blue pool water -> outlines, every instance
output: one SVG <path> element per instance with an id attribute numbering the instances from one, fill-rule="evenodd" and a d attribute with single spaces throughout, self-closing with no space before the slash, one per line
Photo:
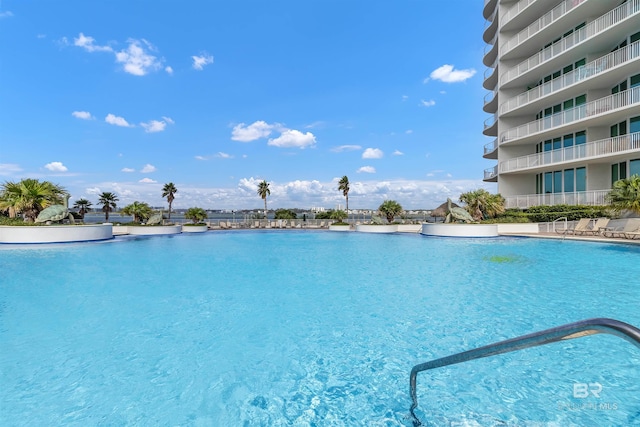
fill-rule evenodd
<path id="1" fill-rule="evenodd" d="M 531 239 L 443 239 L 412 235 L 312 232 L 232 232 L 117 240 L 106 243 L 0 248 L 0 426 L 99 425 L 245 426 L 409 426 L 409 371 L 415 364 L 504 339 L 591 317 L 611 317 L 640 326 L 640 247 Z M 420 373 L 418 380 L 418 416 L 429 425 L 482 426 L 577 426 L 640 425 L 640 349 L 614 336 L 597 335 Z"/>

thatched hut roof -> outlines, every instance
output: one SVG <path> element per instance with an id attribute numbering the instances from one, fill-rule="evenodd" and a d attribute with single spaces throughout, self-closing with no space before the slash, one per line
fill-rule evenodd
<path id="1" fill-rule="evenodd" d="M 436 209 L 432 210 L 431 215 L 433 217 L 446 217 L 446 216 L 448 212 L 448 204 L 449 203 L 445 202 L 444 203 L 437 207 Z M 452 202 L 452 207 L 460 207 L 457 204 Z"/>

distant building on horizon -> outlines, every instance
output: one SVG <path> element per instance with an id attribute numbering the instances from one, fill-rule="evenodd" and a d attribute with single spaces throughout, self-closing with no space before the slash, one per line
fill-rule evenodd
<path id="1" fill-rule="evenodd" d="M 575 204 L 604 205 L 606 195 L 616 180 L 640 173 L 640 0 L 611 1 L 593 0 L 533 1 L 485 0 L 483 14 L 487 21 L 483 36 L 486 45 L 483 63 L 487 66 L 483 86 L 491 92 L 485 96 L 484 111 L 493 115 L 485 121 L 483 134 L 496 138 L 484 147 L 484 158 L 497 160 L 497 164 L 484 172 L 484 182 L 497 182 L 498 190 L 505 198 L 507 208 L 527 208 L 537 205 Z"/>

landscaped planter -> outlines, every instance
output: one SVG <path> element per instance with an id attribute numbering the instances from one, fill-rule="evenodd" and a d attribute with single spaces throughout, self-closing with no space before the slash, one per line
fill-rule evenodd
<path id="1" fill-rule="evenodd" d="M 498 233 L 501 234 L 517 234 L 521 233 L 532 234 L 539 234 L 539 227 L 537 223 L 497 223 Z"/>
<path id="2" fill-rule="evenodd" d="M 351 226 L 349 225 L 336 225 L 330 224 L 329 226 L 329 230 L 332 231 L 339 231 L 341 232 L 350 231 Z"/>
<path id="3" fill-rule="evenodd" d="M 206 225 L 183 225 L 182 228 L 182 232 L 185 233 L 199 233 L 208 231 L 208 226 Z"/>
<path id="4" fill-rule="evenodd" d="M 128 235 L 165 235 L 178 234 L 182 232 L 182 225 L 178 225 L 162 226 L 135 226 L 129 225 L 120 227 L 126 227 Z"/>
<path id="5" fill-rule="evenodd" d="M 379 233 L 394 233 L 398 231 L 398 224 L 374 225 L 376 224 L 360 224 L 356 226 L 356 232 Z"/>
<path id="6" fill-rule="evenodd" d="M 56 243 L 79 242 L 107 240 L 113 238 L 112 224 L 101 224 L 99 225 L 62 225 L 40 226 L 0 226 L 0 243 L 10 243 L 14 244 L 23 243 Z"/>
<path id="7" fill-rule="evenodd" d="M 497 224 L 471 224 L 449 223 L 426 223 L 422 225 L 421 234 L 433 236 L 448 237 L 498 237 L 498 229 Z"/>

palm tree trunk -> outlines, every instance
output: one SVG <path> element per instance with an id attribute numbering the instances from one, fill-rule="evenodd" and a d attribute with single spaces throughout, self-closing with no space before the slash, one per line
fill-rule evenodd
<path id="1" fill-rule="evenodd" d="M 173 202 L 169 202 L 169 209 L 168 216 L 168 220 L 170 220 L 171 213 L 172 203 Z"/>
<path id="2" fill-rule="evenodd" d="M 267 219 L 267 201 L 265 196 L 264 201 L 265 207 L 264 211 L 265 219 Z"/>

